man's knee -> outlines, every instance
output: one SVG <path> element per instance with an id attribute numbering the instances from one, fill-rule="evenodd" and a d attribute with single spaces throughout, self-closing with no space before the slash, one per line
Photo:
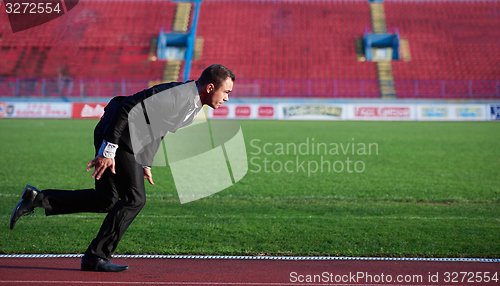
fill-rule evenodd
<path id="1" fill-rule="evenodd" d="M 100 207 L 100 209 L 104 212 L 108 212 L 115 207 L 116 204 L 118 200 L 118 198 L 116 197 L 108 198 L 110 197 L 104 197 L 99 201 Z"/>
<path id="2" fill-rule="evenodd" d="M 132 205 L 134 208 L 138 209 L 142 209 L 145 205 L 146 201 L 145 196 L 144 198 L 140 198 L 135 200 L 134 201 Z"/>
<path id="3" fill-rule="evenodd" d="M 146 198 L 144 197 L 135 197 L 135 198 L 124 201 L 125 200 L 120 200 L 120 203 L 126 208 L 138 210 L 140 210 L 144 207 L 146 202 Z"/>

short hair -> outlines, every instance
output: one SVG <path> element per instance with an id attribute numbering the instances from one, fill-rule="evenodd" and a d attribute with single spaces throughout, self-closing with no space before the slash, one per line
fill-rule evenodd
<path id="1" fill-rule="evenodd" d="M 203 86 L 207 85 L 211 83 L 214 85 L 215 90 L 218 90 L 222 84 L 227 78 L 231 78 L 234 83 L 235 79 L 235 76 L 233 72 L 224 66 L 220 64 L 213 64 L 206 68 L 202 73 L 198 81 L 199 85 Z"/>

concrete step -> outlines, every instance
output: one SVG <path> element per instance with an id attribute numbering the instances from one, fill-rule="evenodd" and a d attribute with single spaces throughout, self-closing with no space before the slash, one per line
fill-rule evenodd
<path id="1" fill-rule="evenodd" d="M 178 81 L 180 72 L 181 65 L 181 61 L 179 60 L 171 60 L 173 61 L 168 61 L 165 68 L 163 76 L 163 82 L 171 82 Z"/>
<path id="2" fill-rule="evenodd" d="M 180 32 L 186 32 L 189 24 L 189 21 L 192 5 L 191 3 L 178 3 L 177 5 L 173 26 L 173 31 Z"/>
<path id="3" fill-rule="evenodd" d="M 376 62 L 377 71 L 379 82 L 379 91 L 382 98 L 396 98 L 396 91 L 394 82 L 394 78 L 392 66 L 392 61 L 383 61 L 381 62 Z"/>
<path id="4" fill-rule="evenodd" d="M 411 56 L 410 51 L 409 44 L 407 39 L 401 39 L 400 42 L 400 47 L 401 57 L 403 61 L 411 61 Z"/>
<path id="5" fill-rule="evenodd" d="M 370 3 L 370 11 L 372 23 L 372 29 L 373 33 L 387 33 L 386 20 L 385 12 L 384 8 L 383 3 Z"/>
<path id="6" fill-rule="evenodd" d="M 201 58 L 203 49 L 204 41 L 203 37 L 196 37 L 194 47 L 193 58 L 194 60 L 198 60 Z"/>

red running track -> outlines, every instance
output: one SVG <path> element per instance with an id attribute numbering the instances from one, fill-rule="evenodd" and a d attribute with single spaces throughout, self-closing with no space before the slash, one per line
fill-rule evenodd
<path id="1" fill-rule="evenodd" d="M 494 274 L 500 271 L 500 263 L 490 262 L 395 261 L 370 261 L 350 260 L 316 261 L 253 260 L 193 259 L 155 259 L 115 258 L 111 262 L 130 265 L 130 270 L 118 273 L 83 272 L 79 270 L 81 258 L 0 258 L 0 285 L 28 285 L 32 286 L 43 285 L 86 285 L 243 285 L 469 285 L 500 285 L 500 273 L 497 274 L 498 281 L 491 280 Z M 484 280 L 487 276 L 491 279 L 487 284 Z"/>

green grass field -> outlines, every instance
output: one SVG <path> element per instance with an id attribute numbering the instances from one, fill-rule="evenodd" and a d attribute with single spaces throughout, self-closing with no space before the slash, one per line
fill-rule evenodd
<path id="1" fill-rule="evenodd" d="M 186 204 L 180 204 L 168 167 L 153 167 L 155 186 L 147 186 L 148 202 L 124 236 L 117 250 L 119 254 L 180 254 L 348 256 L 421 257 L 500 257 L 500 124 L 493 122 L 334 122 L 292 121 L 240 121 L 247 146 L 249 170 L 246 176 L 232 187 L 206 198 Z M 105 214 L 88 213 L 47 217 L 39 208 L 31 218 L 21 218 L 14 231 L 9 230 L 10 214 L 27 183 L 39 188 L 72 189 L 93 187 L 93 180 L 85 170 L 86 164 L 94 155 L 92 134 L 96 120 L 2 120 L 0 124 L 1 141 L 0 190 L 1 232 L 0 253 L 83 253 L 98 230 Z"/>

